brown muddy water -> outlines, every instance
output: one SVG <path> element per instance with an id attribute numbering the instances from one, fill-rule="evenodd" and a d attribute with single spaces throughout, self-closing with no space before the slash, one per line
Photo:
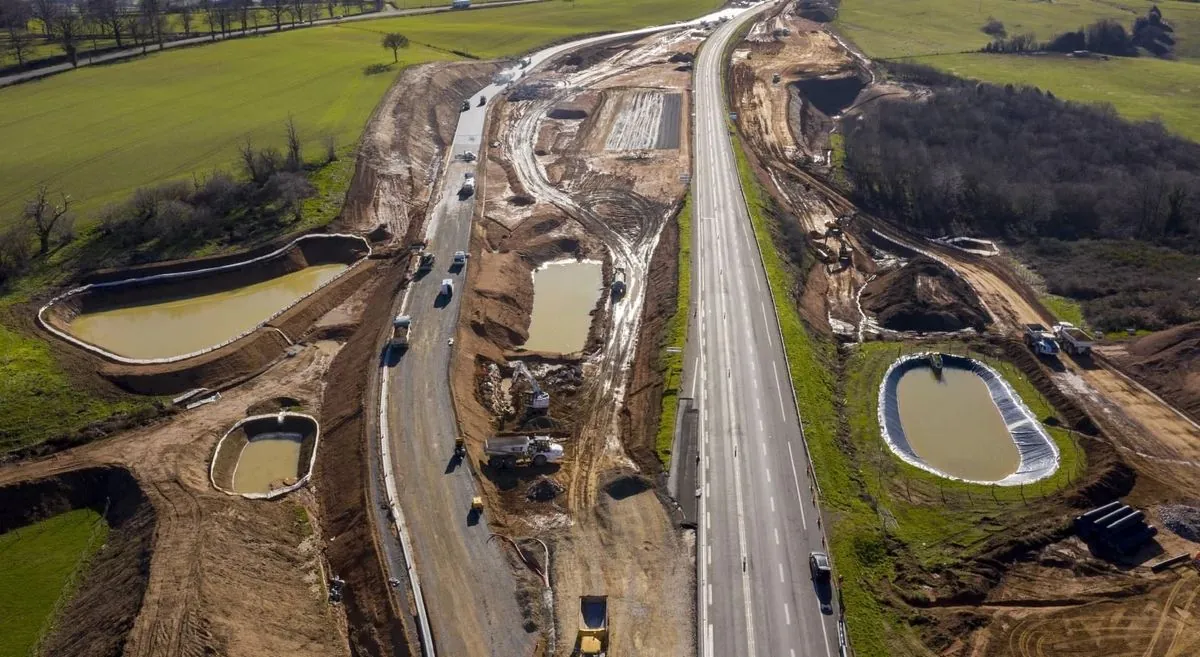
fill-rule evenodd
<path id="1" fill-rule="evenodd" d="M 263 493 L 294 483 L 298 478 L 297 474 L 302 441 L 300 435 L 280 433 L 260 436 L 247 443 L 240 454 L 233 477 L 233 489 L 239 493 Z"/>
<path id="2" fill-rule="evenodd" d="M 592 318 L 590 314 L 603 291 L 602 264 L 594 261 L 565 261 L 548 263 L 534 273 L 534 285 L 535 293 L 528 341 L 523 345 L 525 349 L 553 353 L 571 353 L 579 351 L 585 346 Z"/>
<path id="3" fill-rule="evenodd" d="M 1019 453 L 982 379 L 970 371 L 945 367 L 939 379 L 930 368 L 917 368 L 904 373 L 897 383 L 897 402 L 905 437 L 915 454 L 931 466 L 952 476 L 975 481 L 998 481 L 1015 472 L 1019 465 Z"/>
<path id="4" fill-rule="evenodd" d="M 313 266 L 285 275 L 241 288 L 213 294 L 199 295 L 82 314 L 73 319 L 68 326 L 69 332 L 80 339 L 121 356 L 138 359 L 166 358 L 190 353 L 223 343 L 255 327 L 280 310 L 312 292 L 348 268 L 347 264 L 327 264 Z"/>

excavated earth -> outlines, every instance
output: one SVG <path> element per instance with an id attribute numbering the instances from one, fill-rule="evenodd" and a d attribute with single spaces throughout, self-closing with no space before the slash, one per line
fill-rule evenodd
<path id="1" fill-rule="evenodd" d="M 1136 379 L 1194 419 L 1200 417 L 1200 321 L 1147 335 L 1123 346 L 1105 347 L 1100 352 L 1116 361 Z"/>
<path id="2" fill-rule="evenodd" d="M 862 307 L 875 314 L 879 324 L 887 329 L 904 332 L 951 332 L 969 328 L 981 331 L 990 323 L 989 315 L 968 283 L 944 265 L 930 258 L 918 257 L 896 270 L 877 276 L 866 287 L 861 296 Z"/>

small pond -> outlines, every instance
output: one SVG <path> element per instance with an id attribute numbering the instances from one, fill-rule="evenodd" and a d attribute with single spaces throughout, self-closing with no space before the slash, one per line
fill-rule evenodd
<path id="1" fill-rule="evenodd" d="M 534 272 L 535 294 L 528 341 L 522 346 L 528 350 L 555 353 L 572 353 L 582 350 L 586 343 L 592 319 L 591 313 L 603 291 L 603 273 L 600 261 L 572 261 L 550 262 Z"/>

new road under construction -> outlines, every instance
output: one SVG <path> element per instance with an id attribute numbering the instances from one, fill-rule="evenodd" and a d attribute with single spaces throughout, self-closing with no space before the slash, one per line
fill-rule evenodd
<path id="1" fill-rule="evenodd" d="M 893 79 L 839 36 L 807 2 L 740 3 L 691 21 L 564 42 L 505 62 L 441 62 L 405 68 L 370 119 L 342 214 L 324 234 L 292 235 L 245 253 L 101 272 L 18 308 L 82 380 L 160 399 L 161 412 L 8 456 L 0 469 L 0 535 L 69 509 L 91 508 L 109 520 L 110 535 L 45 644 L 51 654 L 205 655 L 658 656 L 832 657 L 934 654 L 977 657 L 1200 654 L 1199 509 L 1193 491 L 1200 462 L 1200 425 L 1174 401 L 1188 384 L 1127 365 L 1147 344 L 1116 342 L 1053 315 L 1003 244 L 972 236 L 930 238 L 861 210 L 838 168 L 839 129 L 866 105 L 923 102 L 931 90 Z"/>

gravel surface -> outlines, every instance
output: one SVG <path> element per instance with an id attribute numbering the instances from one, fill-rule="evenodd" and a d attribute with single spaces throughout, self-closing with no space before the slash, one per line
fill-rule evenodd
<path id="1" fill-rule="evenodd" d="M 1200 508 L 1182 505 L 1164 505 L 1159 508 L 1159 514 L 1164 525 L 1174 533 L 1185 539 L 1195 542 L 1200 542 Z"/>

